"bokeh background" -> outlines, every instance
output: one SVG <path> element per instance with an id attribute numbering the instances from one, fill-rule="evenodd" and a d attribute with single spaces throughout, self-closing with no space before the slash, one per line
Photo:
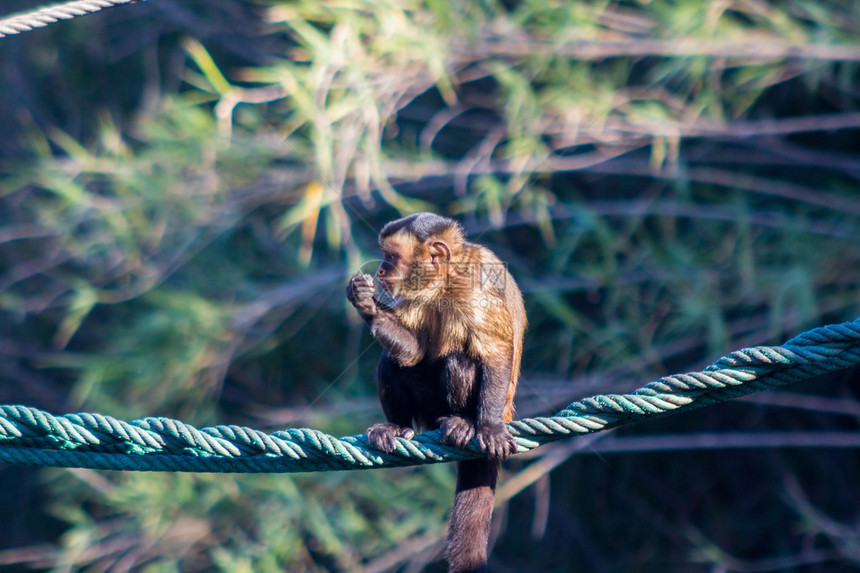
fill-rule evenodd
<path id="1" fill-rule="evenodd" d="M 517 415 L 546 415 L 588 394 L 629 391 L 664 374 L 699 369 L 734 348 L 781 342 L 804 329 L 860 317 L 860 18 L 855 2 L 830 0 L 580 0 L 294 0 L 150 0 L 0 40 L 0 403 L 41 407 L 55 413 L 90 411 L 125 419 L 160 414 L 198 425 L 235 423 L 265 430 L 304 425 L 339 435 L 357 434 L 381 418 L 372 374 L 380 350 L 344 299 L 349 274 L 375 258 L 375 235 L 386 221 L 418 209 L 459 217 L 471 236 L 499 254 L 522 286 L 529 316 Z M 853 571 L 860 568 L 860 455 L 853 449 L 800 447 L 805 436 L 842 435 L 859 430 L 858 370 L 738 401 L 538 449 L 505 463 L 494 529 L 492 571 Z M 442 538 L 455 483 L 452 465 L 367 472 L 245 476 L 0 467 L 0 568 L 12 571 L 442 571 Z M 41 6 L 33 0 L 4 0 L 0 16 Z M 706 448 L 732 433 L 733 448 Z M 794 447 L 766 447 L 773 435 Z"/>

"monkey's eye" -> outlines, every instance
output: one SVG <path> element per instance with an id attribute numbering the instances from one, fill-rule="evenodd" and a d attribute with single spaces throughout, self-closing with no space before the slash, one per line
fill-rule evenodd
<path id="1" fill-rule="evenodd" d="M 381 263 L 377 271 L 377 276 L 380 277 L 393 273 L 397 267 L 396 262 L 396 258 L 389 254 L 385 254 Z"/>

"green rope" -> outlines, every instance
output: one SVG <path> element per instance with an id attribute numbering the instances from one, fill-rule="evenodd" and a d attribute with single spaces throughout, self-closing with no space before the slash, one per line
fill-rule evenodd
<path id="1" fill-rule="evenodd" d="M 0 462 L 46 466 L 125 470 L 266 473 L 380 468 L 444 462 L 480 457 L 481 453 L 474 440 L 465 451 L 441 443 L 439 430 L 427 432 L 411 440 L 398 439 L 397 450 L 387 455 L 370 446 L 364 434 L 339 438 L 311 429 L 289 429 L 268 434 L 245 427 L 221 425 L 199 429 L 179 421 L 153 417 L 127 422 L 98 414 L 84 413 L 53 416 L 38 409 L 21 406 L 0 406 Z M 664 377 L 628 394 L 599 395 L 574 402 L 553 416 L 519 420 L 508 424 L 521 452 L 573 435 L 581 435 L 736 398 L 860 364 L 860 320 L 808 330 L 780 346 L 746 348 L 725 356 L 701 372 Z"/>

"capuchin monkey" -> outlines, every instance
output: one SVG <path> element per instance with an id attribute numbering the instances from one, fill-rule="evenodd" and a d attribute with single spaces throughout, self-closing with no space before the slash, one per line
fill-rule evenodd
<path id="1" fill-rule="evenodd" d="M 377 294 L 372 276 L 358 273 L 351 278 L 346 295 L 384 349 L 377 371 L 378 392 L 387 423 L 376 424 L 367 430 L 368 440 L 384 453 L 394 451 L 397 438 L 413 439 L 416 427 L 423 430 L 440 428 L 443 440 L 462 449 L 474 438 L 488 457 L 458 462 L 456 493 L 449 526 L 447 556 L 450 572 L 486 571 L 487 548 L 499 462 L 516 451 L 516 444 L 505 424 L 513 419 L 513 400 L 520 372 L 523 336 L 527 321 L 521 293 L 504 264 L 487 248 L 467 241 L 463 229 L 456 221 L 430 213 L 419 213 L 388 223 L 379 234 L 379 245 L 384 258 L 375 275 L 391 298 L 385 305 Z"/>

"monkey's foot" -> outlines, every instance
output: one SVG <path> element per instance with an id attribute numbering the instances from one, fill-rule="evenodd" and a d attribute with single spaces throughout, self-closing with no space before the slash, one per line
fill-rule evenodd
<path id="1" fill-rule="evenodd" d="M 513 437 L 505 424 L 499 423 L 490 425 L 483 425 L 477 429 L 476 434 L 477 440 L 482 450 L 486 452 L 490 458 L 505 459 L 517 451 L 517 447 Z"/>
<path id="2" fill-rule="evenodd" d="M 442 434 L 442 441 L 453 445 L 460 448 L 464 448 L 471 440 L 475 435 L 476 432 L 474 423 L 470 419 L 455 415 L 440 417 L 437 421 Z"/>
<path id="3" fill-rule="evenodd" d="M 412 428 L 389 423 L 380 423 L 370 427 L 367 431 L 368 441 L 376 448 L 388 454 L 396 449 L 396 437 L 402 437 L 406 439 L 411 439 L 416 435 Z"/>

